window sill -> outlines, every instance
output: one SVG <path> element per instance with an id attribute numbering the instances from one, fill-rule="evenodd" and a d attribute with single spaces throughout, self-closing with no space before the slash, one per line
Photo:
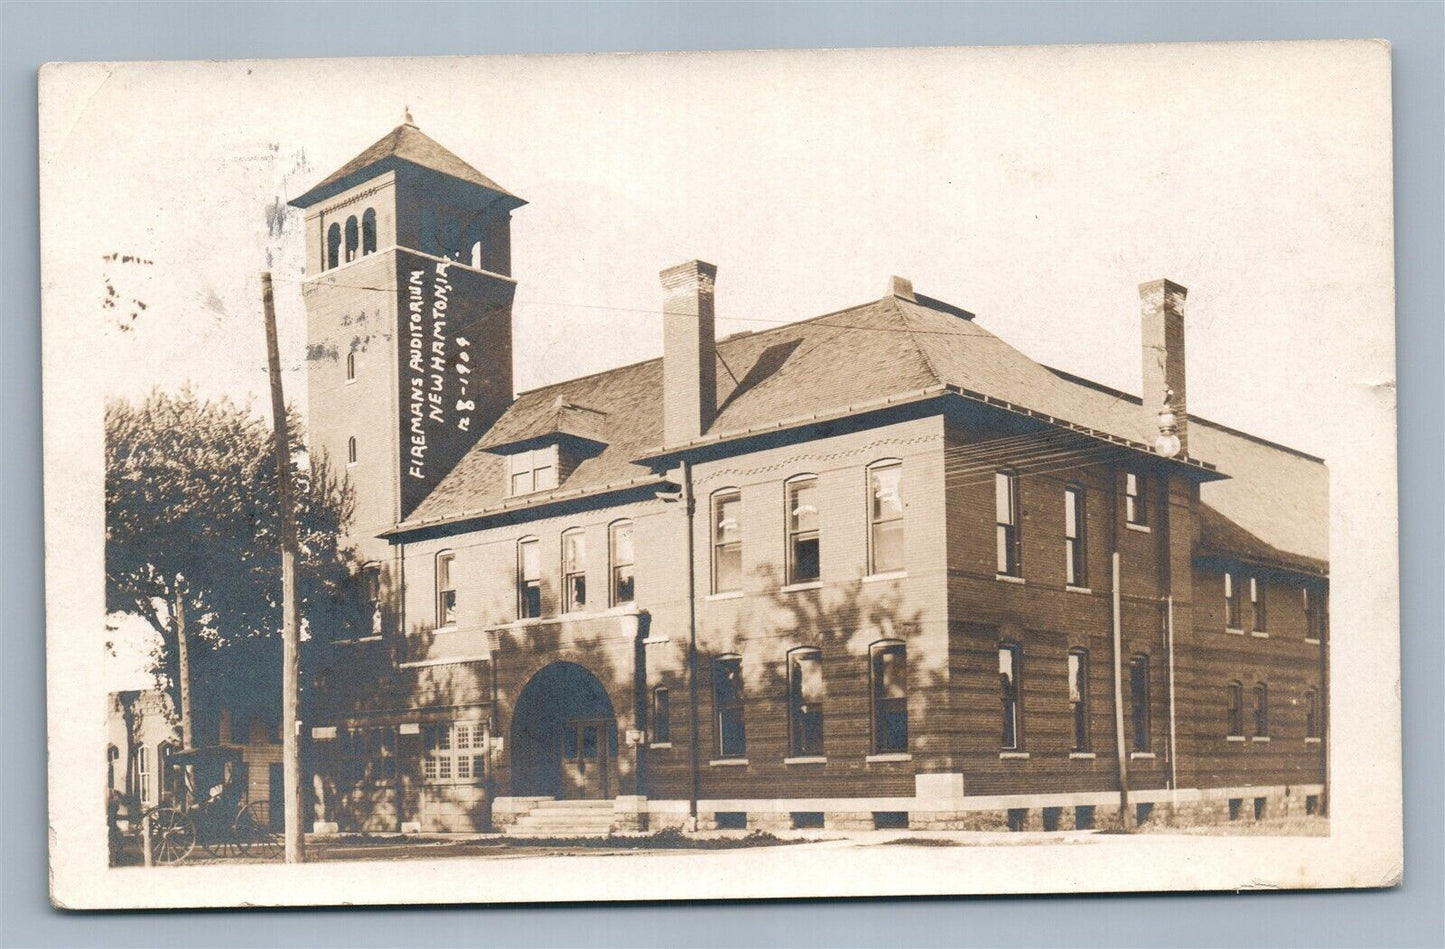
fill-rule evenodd
<path id="1" fill-rule="evenodd" d="M 672 742 L 668 741 L 666 742 L 654 742 L 649 744 L 649 750 L 667 750 L 673 748 Z"/>
<path id="2" fill-rule="evenodd" d="M 724 591 L 711 594 L 705 597 L 705 602 L 721 601 L 741 598 L 744 594 L 742 590 L 735 590 L 733 591 Z"/>
<path id="3" fill-rule="evenodd" d="M 1129 530 L 1145 533 L 1151 533 L 1151 528 L 1147 525 L 1126 522 L 1126 528 Z"/>
<path id="4" fill-rule="evenodd" d="M 379 635 L 370 635 L 370 636 L 341 640 L 333 640 L 331 644 L 341 646 L 347 646 L 370 643 L 379 642 L 383 640 L 383 636 Z"/>
<path id="5" fill-rule="evenodd" d="M 1251 738 L 1251 742 L 1266 743 L 1270 742 L 1271 738 L 1268 736 L 1255 736 Z"/>
<path id="6" fill-rule="evenodd" d="M 866 756 L 865 762 L 870 763 L 906 762 L 912 760 L 912 755 L 909 753 L 881 753 L 879 754 L 871 754 Z"/>
<path id="7" fill-rule="evenodd" d="M 1070 760 L 1092 760 L 1096 758 L 1096 754 L 1092 752 L 1071 752 L 1069 755 Z"/>
<path id="8" fill-rule="evenodd" d="M 795 757 L 786 757 L 782 760 L 785 765 L 801 765 L 824 764 L 827 762 L 826 756 L 799 756 Z"/>
<path id="9" fill-rule="evenodd" d="M 1245 736 L 1239 735 L 1230 735 L 1226 737 L 1228 742 L 1239 742 L 1241 743 L 1246 741 Z"/>
<path id="10" fill-rule="evenodd" d="M 1241 629 L 1237 629 L 1227 628 L 1223 631 L 1227 634 L 1232 635 L 1244 635 L 1244 631 Z"/>
<path id="11" fill-rule="evenodd" d="M 1030 756 L 1029 752 L 1009 751 L 1004 751 L 999 754 L 999 760 L 1028 760 Z"/>
<path id="12" fill-rule="evenodd" d="M 996 580 L 1004 582 L 1019 584 L 1025 584 L 1025 578 L 1009 574 L 996 573 Z"/>
<path id="13" fill-rule="evenodd" d="M 453 623 L 447 625 L 435 627 L 431 632 L 436 635 L 459 632 L 460 628 L 457 624 Z"/>
<path id="14" fill-rule="evenodd" d="M 750 764 L 747 758 L 722 758 L 709 761 L 709 767 L 746 767 Z"/>
<path id="15" fill-rule="evenodd" d="M 1303 740 L 1308 744 L 1318 744 L 1321 742 L 1321 738 L 1317 737 L 1312 737 L 1308 736 Z"/>
<path id="16" fill-rule="evenodd" d="M 1072 585 L 1066 585 L 1065 588 L 1066 592 L 1085 594 L 1092 594 L 1093 592 L 1091 588 Z"/>
<path id="17" fill-rule="evenodd" d="M 906 570 L 898 570 L 866 575 L 862 579 L 862 583 L 871 583 L 892 580 L 905 579 L 909 576 Z"/>
<path id="18" fill-rule="evenodd" d="M 1140 752 L 1136 751 L 1129 754 L 1130 760 L 1156 760 L 1156 754 L 1151 752 Z"/>
<path id="19" fill-rule="evenodd" d="M 1306 637 L 1303 641 L 1307 644 L 1316 645 L 1320 645 L 1321 641 L 1320 639 Z"/>
<path id="20" fill-rule="evenodd" d="M 797 583 L 789 584 L 780 588 L 779 592 L 787 593 L 821 589 L 823 585 L 821 581 L 809 581 Z"/>
<path id="21" fill-rule="evenodd" d="M 642 639 L 643 645 L 652 645 L 670 643 L 670 637 L 666 636 L 650 636 Z"/>
<path id="22" fill-rule="evenodd" d="M 1262 631 L 1256 631 L 1250 631 L 1250 636 L 1254 638 L 1266 639 L 1269 638 L 1269 633 Z"/>

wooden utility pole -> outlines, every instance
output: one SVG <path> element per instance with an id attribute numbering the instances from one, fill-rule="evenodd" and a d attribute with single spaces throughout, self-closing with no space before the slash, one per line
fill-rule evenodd
<path id="1" fill-rule="evenodd" d="M 188 633 L 184 604 L 183 577 L 176 576 L 172 609 L 177 633 L 177 648 L 180 706 L 180 719 L 183 749 L 189 751 L 194 747 L 191 696 Z M 187 766 L 188 775 L 191 769 Z"/>
<path id="2" fill-rule="evenodd" d="M 296 584 L 297 538 L 291 491 L 291 466 L 289 437 L 282 383 L 271 273 L 261 272 L 261 283 L 275 435 L 283 585 L 283 631 L 282 707 L 285 838 L 285 863 L 305 862 L 305 845 L 302 815 L 299 702 L 300 669 L 299 654 L 299 608 Z"/>

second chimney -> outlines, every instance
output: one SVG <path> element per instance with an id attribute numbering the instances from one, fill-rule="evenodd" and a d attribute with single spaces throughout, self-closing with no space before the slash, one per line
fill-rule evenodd
<path id="1" fill-rule="evenodd" d="M 1185 358 L 1184 304 L 1188 289 L 1166 279 L 1140 284 L 1143 387 L 1142 391 L 1145 429 L 1152 437 L 1160 433 L 1160 413 L 1168 409 L 1174 416 L 1180 454 L 1188 454 L 1188 433 Z"/>
<path id="2" fill-rule="evenodd" d="M 664 293 L 663 338 L 663 387 L 664 445 L 674 446 L 696 439 L 708 431 L 716 414 L 716 356 L 714 303 L 715 265 L 694 260 L 661 271 L 660 277 Z"/>

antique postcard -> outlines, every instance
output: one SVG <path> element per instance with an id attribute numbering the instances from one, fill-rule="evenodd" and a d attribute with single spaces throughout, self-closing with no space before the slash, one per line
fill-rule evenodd
<path id="1" fill-rule="evenodd" d="M 1337 42 L 334 60 L 50 64 L 40 72 L 40 117 L 52 900 L 65 908 L 651 900 L 1393 886 L 1402 869 L 1390 69 L 1387 43 Z"/>

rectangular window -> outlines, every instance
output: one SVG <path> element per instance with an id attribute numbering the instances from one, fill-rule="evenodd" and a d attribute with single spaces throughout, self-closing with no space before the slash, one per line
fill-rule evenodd
<path id="1" fill-rule="evenodd" d="M 713 666 L 713 683 L 715 714 L 715 749 L 718 758 L 731 758 L 744 757 L 746 753 L 746 741 L 741 660 L 738 656 L 715 660 Z"/>
<path id="2" fill-rule="evenodd" d="M 346 729 L 339 736 L 343 775 L 352 786 L 377 786 L 390 784 L 396 777 L 395 754 L 395 729 L 389 726 L 368 728 Z"/>
<path id="3" fill-rule="evenodd" d="M 1088 652 L 1083 649 L 1073 649 L 1068 656 L 1069 701 L 1073 735 L 1072 751 L 1085 752 L 1090 748 L 1088 696 Z"/>
<path id="4" fill-rule="evenodd" d="M 906 646 L 900 642 L 875 645 L 872 650 L 873 745 L 875 753 L 901 753 L 908 751 L 907 662 Z"/>
<path id="5" fill-rule="evenodd" d="M 870 517 L 869 574 L 879 574 L 900 571 L 905 568 L 903 506 L 901 495 L 902 463 L 890 463 L 875 466 L 869 470 Z"/>
<path id="6" fill-rule="evenodd" d="M 1255 737 L 1269 737 L 1269 722 L 1268 689 L 1266 684 L 1261 683 L 1256 685 L 1254 689 L 1255 707 L 1254 719 Z"/>
<path id="7" fill-rule="evenodd" d="M 517 583 L 518 587 L 518 618 L 523 619 L 540 617 L 542 613 L 541 593 L 540 545 L 537 539 L 527 539 L 519 542 L 518 547 Z"/>
<path id="8" fill-rule="evenodd" d="M 1130 660 L 1130 687 L 1131 717 L 1134 751 L 1146 753 L 1151 750 L 1150 706 L 1149 697 L 1149 660 L 1147 656 L 1137 655 Z"/>
<path id="9" fill-rule="evenodd" d="M 790 752 L 793 757 L 818 756 L 824 754 L 823 735 L 824 689 L 821 651 L 814 649 L 794 650 L 789 655 L 789 696 L 791 737 Z"/>
<path id="10" fill-rule="evenodd" d="M 804 480 L 790 482 L 787 487 L 788 529 L 788 583 L 814 582 L 820 579 L 820 568 L 818 491 L 816 479 L 811 478 Z"/>
<path id="11" fill-rule="evenodd" d="M 1148 526 L 1148 508 L 1147 501 L 1146 480 L 1144 476 L 1133 473 L 1126 473 L 1126 490 L 1125 494 L 1126 508 L 1126 523 L 1141 526 Z"/>
<path id="12" fill-rule="evenodd" d="M 1234 573 L 1226 572 L 1224 576 L 1224 584 L 1226 615 L 1226 628 L 1230 630 L 1242 630 L 1241 619 L 1241 611 L 1240 594 Z"/>
<path id="13" fill-rule="evenodd" d="M 995 474 L 996 506 L 996 547 L 997 571 L 1000 575 L 1021 576 L 1021 554 L 1019 520 L 1018 476 L 1010 473 L 1000 472 Z"/>
<path id="14" fill-rule="evenodd" d="M 1306 587 L 1302 592 L 1306 623 L 1306 639 L 1312 642 L 1322 642 L 1324 638 L 1327 615 L 1327 601 L 1326 596 L 1322 588 L 1313 589 Z"/>
<path id="15" fill-rule="evenodd" d="M 1257 577 L 1250 577 L 1249 582 L 1253 624 L 1253 630 L 1261 632 L 1266 630 L 1265 584 L 1263 580 Z"/>
<path id="16" fill-rule="evenodd" d="M 557 460 L 557 450 L 555 445 L 516 453 L 509 456 L 510 492 L 511 496 L 520 496 L 557 487 L 558 483 Z"/>
<path id="17" fill-rule="evenodd" d="M 1006 645 L 999 648 L 999 672 L 1002 707 L 1002 749 L 1007 750 L 1019 750 L 1022 746 L 1020 705 L 1021 695 L 1021 647 L 1014 645 Z"/>
<path id="18" fill-rule="evenodd" d="M 713 592 L 718 593 L 735 591 L 741 589 L 742 558 L 742 544 L 740 527 L 741 497 L 735 490 L 714 494 L 713 507 Z"/>
<path id="19" fill-rule="evenodd" d="M 657 743 L 667 743 L 671 742 L 670 733 L 670 691 L 665 687 L 658 687 L 653 690 L 652 717 L 652 742 Z"/>
<path id="20" fill-rule="evenodd" d="M 149 804 L 153 801 L 152 790 L 151 757 L 150 750 L 145 745 L 141 745 L 136 752 L 136 773 L 140 800 L 142 804 Z"/>
<path id="21" fill-rule="evenodd" d="M 1066 583 L 1071 586 L 1082 587 L 1087 585 L 1086 521 L 1087 517 L 1084 488 L 1076 486 L 1070 486 L 1065 489 L 1065 531 Z"/>
<path id="22" fill-rule="evenodd" d="M 633 523 L 629 522 L 620 522 L 612 525 L 609 531 L 609 549 L 611 568 L 611 604 L 614 606 L 633 603 L 635 597 Z"/>
<path id="23" fill-rule="evenodd" d="M 1233 737 L 1242 737 L 1244 733 L 1244 709 L 1243 686 L 1238 682 L 1231 682 L 1228 687 L 1227 724 L 1227 735 Z"/>
<path id="24" fill-rule="evenodd" d="M 452 575 L 455 556 L 452 552 L 438 553 L 436 560 L 436 594 L 437 598 L 436 617 L 436 626 L 440 628 L 454 626 L 457 619 L 457 593 Z"/>
<path id="25" fill-rule="evenodd" d="M 562 534 L 562 557 L 564 611 L 571 612 L 583 610 L 586 606 L 586 535 L 580 530 L 572 530 Z"/>
<path id="26" fill-rule="evenodd" d="M 431 725 L 423 727 L 422 773 L 425 780 L 432 783 L 471 783 L 485 778 L 485 762 L 486 744 L 485 725 L 480 722 L 456 722 Z"/>
<path id="27" fill-rule="evenodd" d="M 1305 734 L 1307 738 L 1320 738 L 1319 715 L 1319 692 L 1314 689 L 1308 689 L 1304 695 L 1305 711 Z"/>

